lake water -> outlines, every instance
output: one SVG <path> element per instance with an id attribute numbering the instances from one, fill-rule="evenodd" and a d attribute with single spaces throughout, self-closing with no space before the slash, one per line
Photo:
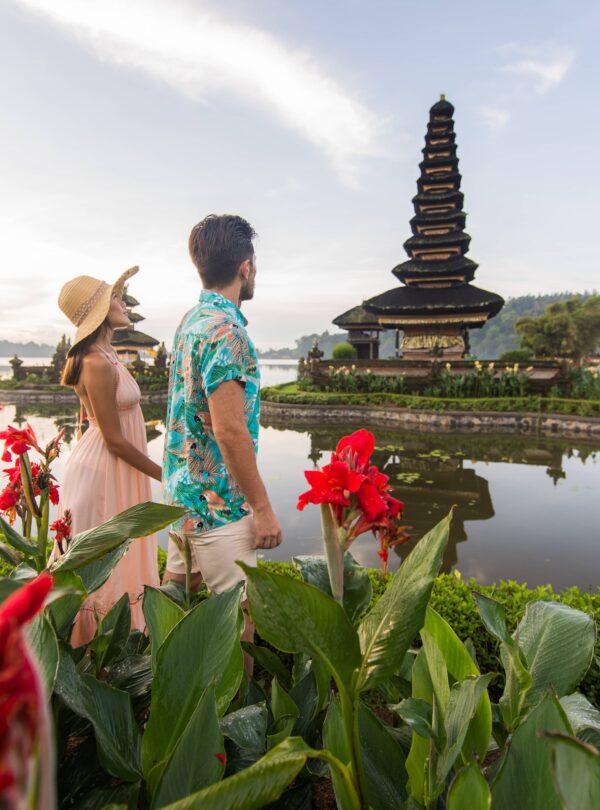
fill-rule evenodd
<path id="1" fill-rule="evenodd" d="M 376 438 L 375 463 L 390 476 L 397 497 L 406 502 L 405 520 L 416 540 L 446 514 L 453 504 L 457 505 L 450 542 L 444 561 L 444 571 L 458 568 L 464 577 L 473 576 L 483 584 L 507 578 L 534 585 L 551 583 L 556 589 L 576 585 L 586 589 L 600 587 L 600 447 L 566 439 L 419 432 L 373 427 Z M 296 510 L 297 495 L 308 488 L 302 472 L 327 461 L 340 436 L 362 425 L 303 425 L 297 428 L 264 422 L 261 428 L 259 466 L 284 531 L 284 544 L 264 557 L 287 560 L 296 554 L 322 553 L 318 507 L 307 507 L 302 513 Z M 76 407 L 5 405 L 0 414 L 0 426 L 30 421 L 43 442 L 49 440 L 60 426 L 67 426 L 65 450 L 54 466 L 59 481 L 73 441 L 77 419 Z M 163 445 L 163 405 L 145 406 L 150 456 L 160 464 Z M 269 385 L 295 378 L 295 361 L 262 361 L 263 384 Z M 372 535 L 365 535 L 354 543 L 352 553 L 362 564 L 378 566 L 377 547 Z M 391 569 L 396 568 L 402 558 L 393 552 L 390 556 Z M 160 500 L 160 485 L 153 485 L 153 498 Z M 399 551 L 404 556 L 410 547 L 409 543 Z"/>

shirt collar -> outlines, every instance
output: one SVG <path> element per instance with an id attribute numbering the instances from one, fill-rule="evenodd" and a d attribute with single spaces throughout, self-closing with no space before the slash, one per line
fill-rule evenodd
<path id="1" fill-rule="evenodd" d="M 248 321 L 237 306 L 227 298 L 218 292 L 202 289 L 200 296 L 200 303 L 208 303 L 228 313 L 239 323 L 245 327 Z"/>

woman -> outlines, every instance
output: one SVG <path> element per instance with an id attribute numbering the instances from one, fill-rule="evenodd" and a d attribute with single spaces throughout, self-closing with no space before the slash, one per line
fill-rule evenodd
<path id="1" fill-rule="evenodd" d="M 135 266 L 127 271 L 112 285 L 88 276 L 80 276 L 66 283 L 61 290 L 58 303 L 62 311 L 78 329 L 62 375 L 61 384 L 73 387 L 81 402 L 81 422 L 85 408 L 90 427 L 79 440 L 67 462 L 62 487 L 62 511 L 71 510 L 73 534 L 93 528 L 128 508 L 151 499 L 150 478 L 161 481 L 161 468 L 148 457 L 144 420 L 140 405 L 140 390 L 134 379 L 118 359 L 110 343 L 114 330 L 128 327 L 130 322 L 122 297 L 124 282 L 140 269 Z M 132 628 L 143 630 L 145 625 L 141 602 L 144 585 L 159 586 L 156 536 L 135 540 L 113 570 L 107 582 L 87 599 L 77 617 L 71 641 L 74 647 L 86 643 L 94 636 L 97 624 L 96 616 L 103 616 L 126 591 L 130 596 Z"/>

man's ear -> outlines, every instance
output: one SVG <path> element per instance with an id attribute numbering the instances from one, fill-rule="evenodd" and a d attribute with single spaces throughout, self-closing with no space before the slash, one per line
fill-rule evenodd
<path id="1" fill-rule="evenodd" d="M 250 259 L 246 259 L 241 263 L 239 268 L 241 276 L 244 280 L 248 280 L 251 270 L 252 263 Z"/>

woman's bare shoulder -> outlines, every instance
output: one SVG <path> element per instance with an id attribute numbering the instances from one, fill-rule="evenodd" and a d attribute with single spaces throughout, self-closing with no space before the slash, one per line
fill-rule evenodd
<path id="1" fill-rule="evenodd" d="M 94 375 L 99 375 L 103 377 L 113 377 L 115 374 L 115 370 L 113 364 L 104 356 L 98 352 L 90 352 L 83 357 L 82 364 L 82 374 L 86 376 Z"/>

